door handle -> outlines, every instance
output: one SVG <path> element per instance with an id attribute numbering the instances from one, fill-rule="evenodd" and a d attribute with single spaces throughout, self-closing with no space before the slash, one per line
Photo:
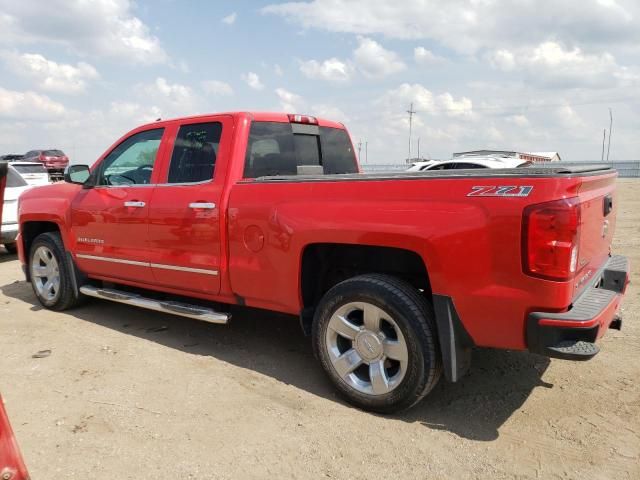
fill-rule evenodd
<path id="1" fill-rule="evenodd" d="M 146 203 L 142 201 L 125 201 L 124 204 L 125 207 L 131 207 L 140 208 L 145 207 Z"/>
<path id="2" fill-rule="evenodd" d="M 205 202 L 193 202 L 189 204 L 189 208 L 194 209 L 213 209 L 217 208 L 215 203 Z"/>

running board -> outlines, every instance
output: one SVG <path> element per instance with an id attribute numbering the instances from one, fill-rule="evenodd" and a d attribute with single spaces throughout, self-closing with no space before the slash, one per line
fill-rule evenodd
<path id="1" fill-rule="evenodd" d="M 82 286 L 79 291 L 85 295 L 143 308 L 150 310 L 171 314 L 204 321 L 217 324 L 227 324 L 231 316 L 224 313 L 217 312 L 209 308 L 205 307 L 172 301 L 160 301 L 144 297 L 137 294 L 112 289 L 98 288 L 90 286 Z"/>

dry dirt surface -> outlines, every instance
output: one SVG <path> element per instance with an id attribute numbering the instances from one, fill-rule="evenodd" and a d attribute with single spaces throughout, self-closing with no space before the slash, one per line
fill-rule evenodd
<path id="1" fill-rule="evenodd" d="M 434 392 L 413 410 L 397 416 L 377 416 L 355 409 L 340 401 L 312 355 L 309 340 L 302 335 L 295 319 L 254 311 L 237 311 L 229 326 L 216 326 L 97 300 L 63 314 L 42 309 L 22 277 L 17 258 L 0 252 L 0 389 L 33 479 L 216 479 L 287 478 L 396 479 L 479 478 L 640 479 L 640 181 L 620 181 L 618 220 L 614 251 L 629 256 L 636 269 L 623 306 L 624 323 L 622 332 L 610 330 L 601 343 L 601 353 L 588 363 L 573 363 L 516 352 L 476 350 L 471 373 L 458 384 L 440 383 Z M 41 358 L 31 357 L 43 349 L 52 351 Z"/>

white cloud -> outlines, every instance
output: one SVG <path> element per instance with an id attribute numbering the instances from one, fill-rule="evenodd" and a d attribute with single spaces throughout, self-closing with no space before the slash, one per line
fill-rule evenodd
<path id="1" fill-rule="evenodd" d="M 101 55 L 121 58 L 136 63 L 148 64 L 163 63 L 169 60 L 158 38 L 152 34 L 148 26 L 132 13 L 132 3 L 128 0 L 103 0 L 85 1 L 49 0 L 45 2 L 34 0 L 22 0 L 18 2 L 10 0 L 0 0 L 0 9 L 4 12 L 0 18 L 0 25 L 9 26 L 8 34 L 0 36 L 0 43 L 11 44 L 43 42 L 52 45 L 61 45 L 83 56 Z"/>
<path id="2" fill-rule="evenodd" d="M 444 58 L 436 55 L 431 51 L 423 47 L 415 47 L 414 50 L 414 61 L 419 64 L 435 64 L 443 62 Z"/>
<path id="3" fill-rule="evenodd" d="M 308 28 L 365 35 L 381 34 L 388 38 L 403 39 L 430 39 L 462 53 L 474 53 L 484 48 L 497 49 L 504 45 L 529 45 L 541 43 L 549 38 L 550 32 L 560 41 L 570 44 L 581 43 L 601 46 L 610 42 L 635 48 L 640 38 L 640 30 L 637 26 L 640 4 L 635 0 L 604 1 L 600 0 L 567 0 L 560 2 L 553 0 L 502 2 L 483 0 L 441 2 L 437 0 L 405 0 L 391 4 L 386 0 L 313 0 L 304 2 L 298 1 L 269 5 L 261 9 L 263 13 L 280 15 L 292 23 Z"/>
<path id="4" fill-rule="evenodd" d="M 514 115 L 507 117 L 507 121 L 517 126 L 518 127 L 523 127 L 521 128 L 527 127 L 531 124 L 530 123 L 527 117 L 523 115 Z"/>
<path id="5" fill-rule="evenodd" d="M 387 50 L 375 41 L 369 38 L 360 36 L 358 39 L 358 46 L 353 53 L 354 59 L 360 71 L 367 77 L 380 77 L 393 74 L 404 70 L 406 66 L 395 52 Z"/>
<path id="6" fill-rule="evenodd" d="M 60 93 L 70 94 L 82 92 L 86 89 L 87 81 L 95 79 L 99 77 L 98 73 L 92 65 L 84 62 L 79 62 L 75 65 L 57 63 L 39 54 L 27 53 L 23 54 L 13 53 L 6 53 L 2 56 L 8 68 L 18 75 L 29 79 L 42 90 Z"/>
<path id="7" fill-rule="evenodd" d="M 304 106 L 304 102 L 301 96 L 287 90 L 283 88 L 277 88 L 275 91 L 278 97 L 280 102 L 281 110 L 290 113 L 299 113 Z"/>
<path id="8" fill-rule="evenodd" d="M 230 25 L 234 24 L 237 18 L 237 13 L 235 12 L 232 13 L 224 17 L 221 21 L 226 24 L 229 25 Z"/>
<path id="9" fill-rule="evenodd" d="M 586 125 L 584 121 L 580 115 L 569 105 L 565 105 L 557 108 L 554 112 L 554 115 L 559 122 L 561 126 L 569 130 L 572 130 L 576 132 L 582 131 Z"/>
<path id="10" fill-rule="evenodd" d="M 65 107 L 60 103 L 54 101 L 45 95 L 41 95 L 31 91 L 24 92 L 9 90 L 0 87 L 0 117 L 12 119 L 47 120 L 61 117 L 65 112 Z"/>
<path id="11" fill-rule="evenodd" d="M 491 65 L 495 68 L 505 71 L 510 71 L 514 69 L 516 65 L 516 62 L 514 54 L 508 50 L 504 49 L 500 49 L 495 51 L 488 54 L 488 59 Z"/>
<path id="12" fill-rule="evenodd" d="M 249 72 L 246 74 L 242 74 L 241 78 L 246 82 L 249 87 L 255 90 L 261 90 L 265 87 L 260 80 L 259 75 L 253 72 Z"/>
<path id="13" fill-rule="evenodd" d="M 201 104 L 191 88 L 188 86 L 176 83 L 169 83 L 164 77 L 158 77 L 153 83 L 137 85 L 135 89 L 138 97 L 146 99 L 148 111 L 154 112 L 152 116 L 157 114 L 157 116 L 162 118 L 179 116 L 192 115 L 199 112 L 195 111 Z"/>
<path id="14" fill-rule="evenodd" d="M 219 96 L 229 96 L 233 95 L 233 89 L 228 83 L 216 80 L 207 80 L 202 82 L 202 88 L 207 94 Z"/>
<path id="15" fill-rule="evenodd" d="M 588 53 L 577 47 L 567 48 L 556 42 L 548 41 L 531 48 L 524 48 L 513 52 L 503 49 L 490 53 L 489 56 L 492 66 L 507 72 L 519 69 L 526 73 L 528 81 L 558 88 L 591 87 L 601 87 L 640 84 L 640 75 L 637 70 L 618 65 L 614 56 L 607 52 L 596 54 Z"/>
<path id="16" fill-rule="evenodd" d="M 353 68 L 348 64 L 334 57 L 320 62 L 312 60 L 301 62 L 300 67 L 301 71 L 307 78 L 323 80 L 336 83 L 343 83 L 350 80 Z"/>
<path id="17" fill-rule="evenodd" d="M 275 64 L 274 67 L 274 73 L 278 76 L 283 76 L 284 73 L 280 65 L 279 64 Z"/>
<path id="18" fill-rule="evenodd" d="M 387 91 L 377 102 L 383 105 L 390 110 L 397 110 L 404 115 L 404 111 L 408 108 L 410 103 L 413 103 L 414 109 L 424 113 L 432 113 L 435 109 L 434 99 L 432 92 L 420 84 L 414 84 L 403 83 L 399 87 Z"/>
<path id="19" fill-rule="evenodd" d="M 447 92 L 436 97 L 436 104 L 440 112 L 448 116 L 455 117 L 464 116 L 468 117 L 472 115 L 472 111 L 473 107 L 472 102 L 468 97 L 462 97 L 458 100 L 455 100 L 453 96 Z"/>

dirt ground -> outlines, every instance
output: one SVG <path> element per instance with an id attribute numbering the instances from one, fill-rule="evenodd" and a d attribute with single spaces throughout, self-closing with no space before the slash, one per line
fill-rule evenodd
<path id="1" fill-rule="evenodd" d="M 624 323 L 622 332 L 610 330 L 601 343 L 601 353 L 586 364 L 547 359 L 521 352 L 476 350 L 471 373 L 458 384 L 441 383 L 427 399 L 406 414 L 384 417 L 353 409 L 338 398 L 312 355 L 310 345 L 294 319 L 253 311 L 237 311 L 229 326 L 217 326 L 97 300 L 65 314 L 43 310 L 24 281 L 16 258 L 0 251 L 0 389 L 33 479 L 181 479 L 320 478 L 359 479 L 512 478 L 639 479 L 640 467 L 640 181 L 621 181 L 615 251 L 630 257 L 635 271 L 623 308 Z M 47 358 L 32 358 L 34 352 L 52 350 Z"/>

